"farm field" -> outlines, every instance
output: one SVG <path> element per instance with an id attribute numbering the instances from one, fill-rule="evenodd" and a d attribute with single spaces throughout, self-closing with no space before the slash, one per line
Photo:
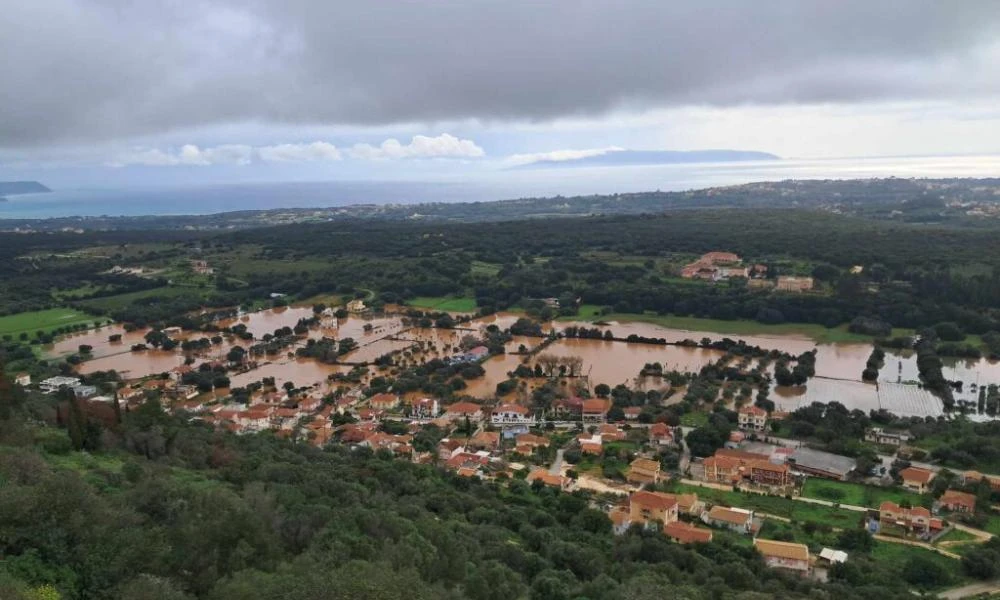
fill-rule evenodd
<path id="1" fill-rule="evenodd" d="M 470 297 L 417 297 L 407 302 L 409 305 L 418 308 L 449 312 L 474 313 L 477 307 L 475 299 Z"/>
<path id="2" fill-rule="evenodd" d="M 27 312 L 0 317 L 0 335 L 18 336 L 23 333 L 32 335 L 37 331 L 49 331 L 57 328 L 87 323 L 91 324 L 96 320 L 103 320 L 76 309 L 68 308 L 55 308 L 46 310 Z"/>

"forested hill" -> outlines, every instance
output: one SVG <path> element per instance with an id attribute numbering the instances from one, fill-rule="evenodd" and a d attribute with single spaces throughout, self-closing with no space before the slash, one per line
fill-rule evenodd
<path id="1" fill-rule="evenodd" d="M 89 452 L 72 452 L 65 430 L 35 425 L 52 408 L 0 389 L 0 567 L 0 598 L 7 600 L 104 600 L 425 600 L 636 600 L 670 598 L 681 600 L 861 599 L 886 600 L 912 597 L 910 586 L 892 566 L 860 553 L 826 585 L 771 570 L 749 545 L 722 535 L 713 543 L 682 547 L 657 532 L 634 530 L 623 536 L 613 536 L 610 520 L 581 493 L 565 493 L 516 480 L 487 483 L 394 459 L 388 454 L 334 447 L 325 451 L 265 434 L 236 437 L 165 414 L 154 400 L 125 415 L 122 424 L 98 433 Z"/>
<path id="2" fill-rule="evenodd" d="M 52 192 L 52 190 L 37 181 L 12 181 L 6 182 L 0 181 L 0 196 L 6 195 L 27 194 Z"/>

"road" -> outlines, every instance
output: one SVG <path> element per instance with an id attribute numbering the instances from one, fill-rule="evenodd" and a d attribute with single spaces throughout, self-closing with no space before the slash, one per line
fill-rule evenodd
<path id="1" fill-rule="evenodd" d="M 1000 581 L 986 582 L 976 583 L 944 591 L 938 594 L 938 597 L 947 600 L 956 600 L 971 597 L 976 597 L 984 595 L 993 595 L 1000 594 Z"/>
<path id="2" fill-rule="evenodd" d="M 550 474 L 555 475 L 562 475 L 562 470 L 564 449 L 561 448 L 557 450 L 556 457 L 549 470 Z"/>

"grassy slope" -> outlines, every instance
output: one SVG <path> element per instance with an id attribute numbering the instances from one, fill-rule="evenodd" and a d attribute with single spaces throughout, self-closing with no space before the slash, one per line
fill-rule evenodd
<path id="1" fill-rule="evenodd" d="M 96 318 L 81 311 L 69 308 L 57 308 L 39 311 L 26 312 L 0 317 L 0 335 L 9 335 L 16 336 L 23 332 L 31 334 L 40 330 L 47 331 L 59 327 L 84 323 L 92 323 Z"/>
<path id="2" fill-rule="evenodd" d="M 902 490 L 881 488 L 859 484 L 831 481 L 814 478 L 808 478 L 802 490 L 802 496 L 809 498 L 813 498 L 852 505 L 876 508 L 884 501 L 888 500 L 897 503 L 907 500 L 914 506 L 921 506 L 921 497 L 916 494 Z M 833 493 L 824 493 L 824 491 L 833 492 L 839 492 L 839 497 Z"/>

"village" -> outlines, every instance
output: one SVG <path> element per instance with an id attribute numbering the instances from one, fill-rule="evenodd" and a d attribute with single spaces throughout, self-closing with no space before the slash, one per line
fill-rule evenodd
<path id="1" fill-rule="evenodd" d="M 909 446 L 906 428 L 867 427 L 863 441 L 879 451 L 876 464 L 811 447 L 782 424 L 799 408 L 831 402 L 908 418 L 938 418 L 941 402 L 927 391 L 886 375 L 879 385 L 858 387 L 838 372 L 814 378 L 817 362 L 822 370 L 830 350 L 794 339 L 782 340 L 783 352 L 754 346 L 774 339 L 692 340 L 689 333 L 615 323 L 618 333 L 572 322 L 544 326 L 515 313 L 476 317 L 466 314 L 426 313 L 401 306 L 369 307 L 361 296 L 337 306 L 284 306 L 285 295 L 276 291 L 270 297 L 276 308 L 195 315 L 202 332 L 178 327 L 130 329 L 115 325 L 58 340 L 51 352 L 72 352 L 80 376 L 65 374 L 33 383 L 29 374 L 18 374 L 15 382 L 51 395 L 68 389 L 89 414 L 109 422 L 153 399 L 173 414 L 237 435 L 273 435 L 320 448 L 338 446 L 443 469 L 458 477 L 497 483 L 521 481 L 540 491 L 587 494 L 591 505 L 603 511 L 619 535 L 634 527 L 659 532 L 680 544 L 707 543 L 720 536 L 753 545 L 771 567 L 820 580 L 860 548 L 851 532 L 862 532 L 881 542 L 920 548 L 954 558 L 954 546 L 987 541 L 992 534 L 978 527 L 991 509 L 980 490 L 1000 491 L 1000 476 L 952 471 L 910 459 L 924 453 Z M 718 282 L 736 278 L 783 293 L 809 293 L 815 285 L 809 276 L 769 276 L 766 264 L 746 265 L 733 253 L 710 252 L 679 270 L 680 277 Z M 701 443 L 692 450 L 690 435 L 728 411 L 733 427 L 707 451 Z M 198 259 L 190 265 L 196 274 L 212 274 L 212 265 Z M 699 409 L 685 414 L 663 410 L 678 404 Z M 544 298 L 539 303 L 558 310 L 560 299 Z M 434 380 L 440 393 L 427 393 L 427 376 Z"/>

